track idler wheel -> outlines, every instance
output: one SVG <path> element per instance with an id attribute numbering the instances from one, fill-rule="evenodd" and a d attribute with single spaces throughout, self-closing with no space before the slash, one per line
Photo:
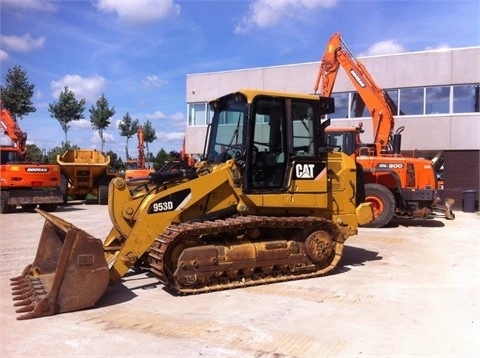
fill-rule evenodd
<path id="1" fill-rule="evenodd" d="M 334 252 L 334 243 L 332 238 L 330 234 L 323 230 L 318 230 L 309 235 L 305 242 L 305 248 L 307 256 L 316 264 L 326 263 L 328 264 Z"/>

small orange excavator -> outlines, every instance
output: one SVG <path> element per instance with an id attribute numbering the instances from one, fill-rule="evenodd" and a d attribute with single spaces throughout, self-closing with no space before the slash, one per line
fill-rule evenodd
<path id="1" fill-rule="evenodd" d="M 138 155 L 137 159 L 129 160 L 128 158 L 126 162 L 125 179 L 128 180 L 143 179 L 148 178 L 148 175 L 155 171 L 151 168 L 147 168 L 146 163 L 145 153 L 144 146 L 144 136 L 143 127 L 139 125 L 137 129 L 138 147 Z"/>
<path id="2" fill-rule="evenodd" d="M 322 96 L 331 96 L 338 73 L 341 66 L 358 93 L 353 94 L 357 104 L 356 108 L 361 114 L 366 106 L 371 114 L 373 129 L 373 143 L 362 143 L 360 135 L 363 131 L 361 122 L 357 127 L 341 127 L 329 126 L 326 130 L 328 143 L 351 156 L 363 167 L 366 201 L 372 203 L 374 210 L 374 220 L 367 227 L 383 227 L 396 217 L 420 218 L 433 217 L 434 212 L 441 213 L 448 219 L 455 219 L 451 209 L 454 199 L 445 199 L 445 205 L 438 205 L 442 191 L 438 186 L 436 171 L 442 160 L 434 161 L 401 155 L 401 133 L 404 128 L 400 127 L 393 133 L 395 122 L 392 109 L 396 109 L 396 105 L 386 92 L 377 85 L 365 67 L 351 52 L 339 33 L 335 33 L 330 39 L 322 58 L 314 88 L 314 91 Z"/>
<path id="3" fill-rule="evenodd" d="M 1 114 L 0 119 L 1 130 L 0 145 L 1 162 L 0 169 L 0 188 L 1 198 L 0 213 L 8 213 L 14 211 L 19 204 L 24 211 L 33 211 L 39 205 L 42 210 L 49 211 L 55 211 L 58 205 L 63 203 L 63 194 L 60 184 L 60 166 L 56 165 L 30 161 L 27 160 L 28 153 L 26 144 L 27 138 L 27 134 L 20 129 L 16 121 L 8 110 L 0 103 Z"/>

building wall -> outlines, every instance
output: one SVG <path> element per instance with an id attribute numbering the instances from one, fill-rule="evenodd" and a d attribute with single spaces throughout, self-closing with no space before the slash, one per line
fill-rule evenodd
<path id="1" fill-rule="evenodd" d="M 480 113 L 474 113 L 395 116 L 395 128 L 405 127 L 402 137 L 402 150 L 405 155 L 413 153 L 422 156 L 431 157 L 438 151 L 449 152 L 448 162 L 453 163 L 451 169 L 455 168 L 455 174 L 446 169 L 446 175 L 445 188 L 455 195 L 457 209 L 462 190 L 472 189 L 479 190 L 478 168 L 480 141 Z M 375 81 L 381 88 L 388 89 L 480 83 L 480 47 L 431 51 L 359 58 L 368 70 Z M 290 92 L 313 93 L 318 70 L 319 62 L 300 64 L 188 75 L 186 79 L 186 95 L 187 103 L 207 102 L 218 97 L 242 88 L 256 88 Z M 201 126 L 188 126 L 186 130 L 186 152 L 191 153 L 202 153 L 206 134 L 206 125 Z M 364 122 L 363 142 L 373 142 L 371 119 L 364 118 L 332 119 L 332 126 L 355 126 L 360 121 Z M 334 85 L 334 93 L 355 91 L 355 89 L 341 68 Z M 458 178 L 468 179 L 468 188 Z M 472 166 L 468 164 L 477 161 L 473 169 L 477 173 L 471 173 Z M 458 164 L 458 158 L 468 158 L 463 160 Z"/>
<path id="2" fill-rule="evenodd" d="M 360 58 L 361 60 L 379 86 L 384 89 L 409 87 L 480 83 L 480 47 L 455 49 Z M 312 93 L 318 70 L 319 62 L 280 66 L 188 75 L 186 79 L 186 103 L 205 102 L 242 88 L 254 88 L 276 90 L 289 92 Z M 480 113 L 471 114 L 442 114 L 427 116 L 397 116 L 395 127 L 405 126 L 402 141 L 402 148 L 407 151 L 420 150 L 478 150 L 480 146 Z M 191 153 L 201 153 L 204 147 L 199 138 L 204 138 L 205 127 L 187 127 L 186 150 Z M 334 92 L 354 91 L 354 88 L 342 70 L 340 70 L 334 88 Z M 348 119 L 335 119 L 331 125 L 346 126 L 357 125 L 359 120 L 354 118 Z M 372 135 L 371 121 L 367 118 L 362 118 L 366 130 L 364 134 L 365 142 L 371 141 Z"/>
<path id="3" fill-rule="evenodd" d="M 455 200 L 454 208 L 459 210 L 463 208 L 463 193 L 468 190 L 473 190 L 477 191 L 476 197 L 477 201 L 477 210 L 478 208 L 478 204 L 480 181 L 480 177 L 479 173 L 480 169 L 480 160 L 479 151 L 469 150 L 465 151 L 455 150 L 444 152 L 445 168 L 449 169 L 445 171 L 444 180 L 445 184 L 444 189 L 444 196 Z"/>

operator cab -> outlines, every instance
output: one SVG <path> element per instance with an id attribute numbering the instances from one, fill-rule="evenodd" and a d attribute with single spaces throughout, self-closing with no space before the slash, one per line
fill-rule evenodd
<path id="1" fill-rule="evenodd" d="M 0 152 L 1 154 L 1 163 L 2 165 L 7 164 L 11 164 L 20 162 L 20 157 L 17 152 L 5 150 Z"/>
<path id="2" fill-rule="evenodd" d="M 222 97 L 210 103 L 211 109 L 214 113 L 209 131 L 209 141 L 206 153 L 206 161 L 218 164 L 233 158 L 243 170 L 244 188 L 246 192 L 286 191 L 291 173 L 292 162 L 303 163 L 301 169 L 293 170 L 295 176 L 313 179 L 317 171 L 325 168 L 325 148 L 324 127 L 329 124 L 320 122 L 323 116 L 334 111 L 333 99 L 311 95 L 298 95 L 252 90 L 245 90 Z M 320 160 L 323 165 L 316 165 Z M 315 166 L 319 170 L 312 170 Z"/>
<path id="3" fill-rule="evenodd" d="M 356 139 L 356 132 L 352 130 L 339 130 L 337 131 L 334 127 L 330 127 L 326 134 L 327 142 L 327 146 L 332 147 L 333 150 L 342 152 L 348 155 L 352 155 L 356 153 L 355 143 Z"/>

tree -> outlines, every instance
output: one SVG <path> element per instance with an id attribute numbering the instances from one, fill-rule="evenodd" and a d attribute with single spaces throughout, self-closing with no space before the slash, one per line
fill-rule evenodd
<path id="1" fill-rule="evenodd" d="M 110 108 L 107 99 L 103 93 L 96 103 L 96 107 L 92 106 L 89 111 L 90 113 L 90 119 L 93 129 L 98 130 L 101 141 L 101 151 L 103 152 L 104 145 L 105 141 L 104 136 L 104 132 L 110 124 L 110 119 L 115 113 L 114 107 Z"/>
<path id="2" fill-rule="evenodd" d="M 165 162 L 170 160 L 171 158 L 167 152 L 162 148 L 161 148 L 159 152 L 157 154 L 155 158 L 154 167 L 155 170 L 159 170 L 165 163 Z"/>
<path id="3" fill-rule="evenodd" d="M 110 156 L 110 166 L 117 170 L 117 171 L 123 169 L 124 167 L 123 161 L 122 160 L 116 153 L 111 150 L 110 150 L 105 154 L 108 156 Z"/>
<path id="4" fill-rule="evenodd" d="M 156 134 L 156 132 L 152 125 L 152 123 L 148 120 L 147 120 L 143 127 L 144 137 L 144 141 L 146 144 L 146 157 L 149 158 L 149 148 L 148 144 L 153 142 L 153 141 L 157 139 Z"/>
<path id="5" fill-rule="evenodd" d="M 43 162 L 45 159 L 42 151 L 37 145 L 33 144 L 27 144 L 27 151 L 26 161 L 41 162 Z"/>
<path id="6" fill-rule="evenodd" d="M 70 127 L 70 122 L 75 120 L 79 120 L 85 117 L 84 116 L 83 113 L 85 109 L 85 99 L 77 100 L 73 91 L 69 90 L 68 86 L 65 86 L 63 91 L 60 93 L 58 102 L 53 102 L 53 104 L 49 104 L 49 112 L 51 113 L 51 117 L 58 120 L 65 134 L 65 144 L 68 144 L 67 133 Z"/>
<path id="7" fill-rule="evenodd" d="M 54 148 L 49 150 L 47 154 L 48 162 L 51 163 L 57 163 L 57 155 L 63 155 L 66 151 L 71 150 L 76 150 L 80 149 L 80 147 L 76 145 L 72 145 L 68 142 L 62 142 L 61 146 L 54 147 Z"/>
<path id="8" fill-rule="evenodd" d="M 132 119 L 128 111 L 119 124 L 118 127 L 120 130 L 120 135 L 126 137 L 126 160 L 130 159 L 128 151 L 128 145 L 129 139 L 133 137 L 136 134 L 139 123 L 138 119 L 132 120 Z"/>
<path id="9" fill-rule="evenodd" d="M 8 110 L 9 110 L 15 120 L 36 111 L 36 110 L 31 101 L 34 91 L 35 85 L 28 82 L 28 77 L 26 71 L 20 66 L 15 66 L 7 71 L 5 79 L 5 86 L 0 86 L 0 96 L 3 106 Z"/>
<path id="10" fill-rule="evenodd" d="M 181 153 L 174 150 L 170 151 L 169 154 L 170 158 L 175 159 L 181 159 Z"/>

